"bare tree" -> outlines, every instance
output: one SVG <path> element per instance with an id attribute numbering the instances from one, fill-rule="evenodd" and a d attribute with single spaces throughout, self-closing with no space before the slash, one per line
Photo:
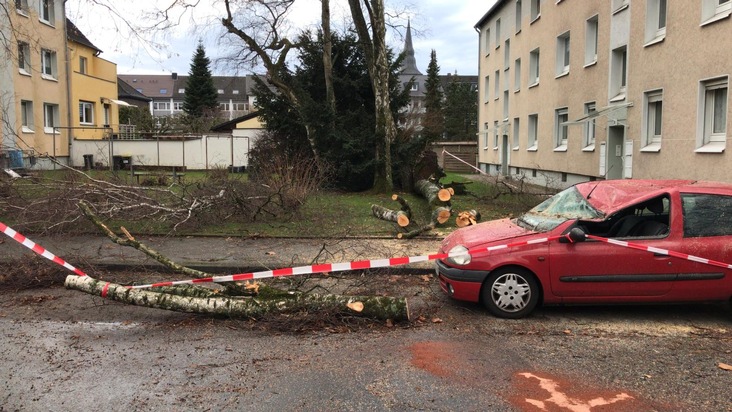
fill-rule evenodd
<path id="1" fill-rule="evenodd" d="M 376 165 L 374 183 L 374 189 L 380 192 L 389 192 L 393 189 L 391 156 L 391 145 L 397 135 L 397 131 L 390 105 L 389 81 L 390 71 L 386 41 L 385 7 L 383 0 L 348 0 L 353 20 L 360 42 L 365 54 L 375 98 L 376 121 L 375 128 L 375 155 Z"/>

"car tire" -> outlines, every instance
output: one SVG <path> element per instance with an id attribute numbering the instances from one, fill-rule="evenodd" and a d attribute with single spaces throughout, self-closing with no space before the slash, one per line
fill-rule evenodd
<path id="1" fill-rule="evenodd" d="M 536 279 L 532 273 L 522 268 L 505 268 L 491 272 L 487 278 L 482 289 L 482 302 L 490 312 L 498 317 L 512 319 L 522 318 L 531 313 L 539 302 L 539 286 Z"/>

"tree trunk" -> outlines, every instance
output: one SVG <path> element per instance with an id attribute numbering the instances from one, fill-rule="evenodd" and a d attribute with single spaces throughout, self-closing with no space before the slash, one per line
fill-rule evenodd
<path id="1" fill-rule="evenodd" d="M 406 213 L 400 210 L 398 211 L 392 210 L 372 203 L 371 209 L 374 216 L 380 219 L 397 223 L 400 227 L 404 227 L 409 226 L 410 220 Z"/>
<path id="2" fill-rule="evenodd" d="M 463 227 L 476 224 L 481 218 L 481 214 L 475 210 L 468 210 L 459 213 L 456 219 L 456 223 L 457 227 Z"/>
<path id="3" fill-rule="evenodd" d="M 451 215 L 451 209 L 446 207 L 437 207 L 433 209 L 431 219 L 434 224 L 443 224 L 448 221 Z"/>
<path id="4" fill-rule="evenodd" d="M 332 55 L 332 37 L 330 19 L 330 0 L 321 0 L 321 13 L 323 36 L 323 54 L 324 76 L 327 102 L 334 116 L 336 112 L 336 104 L 333 83 L 333 76 L 332 72 L 333 68 Z M 333 116 L 331 123 L 334 124 L 334 118 Z"/>
<path id="5" fill-rule="evenodd" d="M 449 190 L 441 188 L 437 185 L 427 180 L 420 180 L 415 183 L 415 190 L 432 205 L 448 205 L 451 198 Z"/>
<path id="6" fill-rule="evenodd" d="M 396 194 L 392 194 L 392 200 L 399 202 L 401 206 L 401 211 L 402 211 L 406 214 L 408 218 L 411 218 L 412 213 L 411 208 L 405 199 L 400 196 Z"/>
<path id="7" fill-rule="evenodd" d="M 329 309 L 352 313 L 358 313 L 347 305 L 360 301 L 363 305 L 363 310 L 358 312 L 363 316 L 380 320 L 408 321 L 410 317 L 407 300 L 403 298 L 357 296 L 325 295 L 296 293 L 285 296 L 278 295 L 271 299 L 262 299 L 219 297 L 190 297 L 130 288 L 117 284 L 102 281 L 86 276 L 68 275 L 64 285 L 69 288 L 104 297 L 124 303 L 181 312 L 240 318 L 260 318 L 269 313 L 292 312 L 303 310 L 324 310 Z"/>
<path id="8" fill-rule="evenodd" d="M 423 233 L 424 233 L 428 232 L 435 228 L 435 226 L 434 222 L 430 223 L 430 224 L 423 226 L 419 228 L 406 233 L 399 233 L 397 236 L 398 239 L 410 239 L 415 237 Z"/>

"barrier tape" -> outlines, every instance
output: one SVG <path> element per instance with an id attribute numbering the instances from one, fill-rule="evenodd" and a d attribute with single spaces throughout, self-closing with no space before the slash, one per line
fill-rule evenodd
<path id="1" fill-rule="evenodd" d="M 58 264 L 80 276 L 87 276 L 84 272 L 70 264 L 24 236 L 1 222 L 0 223 L 0 229 L 4 234 L 41 256 Z"/>
<path id="2" fill-rule="evenodd" d="M 220 283 L 299 275 L 369 269 L 401 265 L 460 256 L 482 254 L 504 249 L 529 245 L 544 243 L 567 237 L 567 235 L 561 235 L 482 248 L 478 248 L 457 253 L 447 253 L 407 257 L 401 257 L 386 259 L 368 260 L 328 264 L 304 266 L 273 270 L 195 279 L 172 281 L 143 285 L 128 286 L 128 288 L 138 289 L 203 283 Z"/>
<path id="3" fill-rule="evenodd" d="M 310 274 L 379 268 L 388 267 L 468 255 L 475 256 L 501 250 L 524 246 L 547 243 L 564 238 L 573 243 L 578 240 L 570 234 L 560 235 L 481 248 L 470 249 L 462 252 L 457 252 L 405 257 L 313 265 L 237 274 L 185 280 L 171 281 L 142 285 L 126 286 L 131 289 L 138 289 L 201 283 L 219 283 Z M 603 242 L 619 246 L 673 257 L 732 270 L 731 264 L 687 254 L 641 244 L 587 234 L 583 234 L 584 238 Z M 87 276 L 87 274 L 52 253 L 1 222 L 0 231 L 9 237 L 41 256 L 73 272 L 79 276 Z M 107 293 L 108 282 L 104 287 L 102 293 L 103 298 Z"/>

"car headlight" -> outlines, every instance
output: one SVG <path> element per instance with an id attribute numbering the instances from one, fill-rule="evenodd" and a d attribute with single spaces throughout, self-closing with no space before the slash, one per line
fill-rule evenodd
<path id="1" fill-rule="evenodd" d="M 468 249 L 464 246 L 458 245 L 449 250 L 448 255 L 447 262 L 457 265 L 468 265 L 471 261 L 471 256 L 468 252 Z"/>

